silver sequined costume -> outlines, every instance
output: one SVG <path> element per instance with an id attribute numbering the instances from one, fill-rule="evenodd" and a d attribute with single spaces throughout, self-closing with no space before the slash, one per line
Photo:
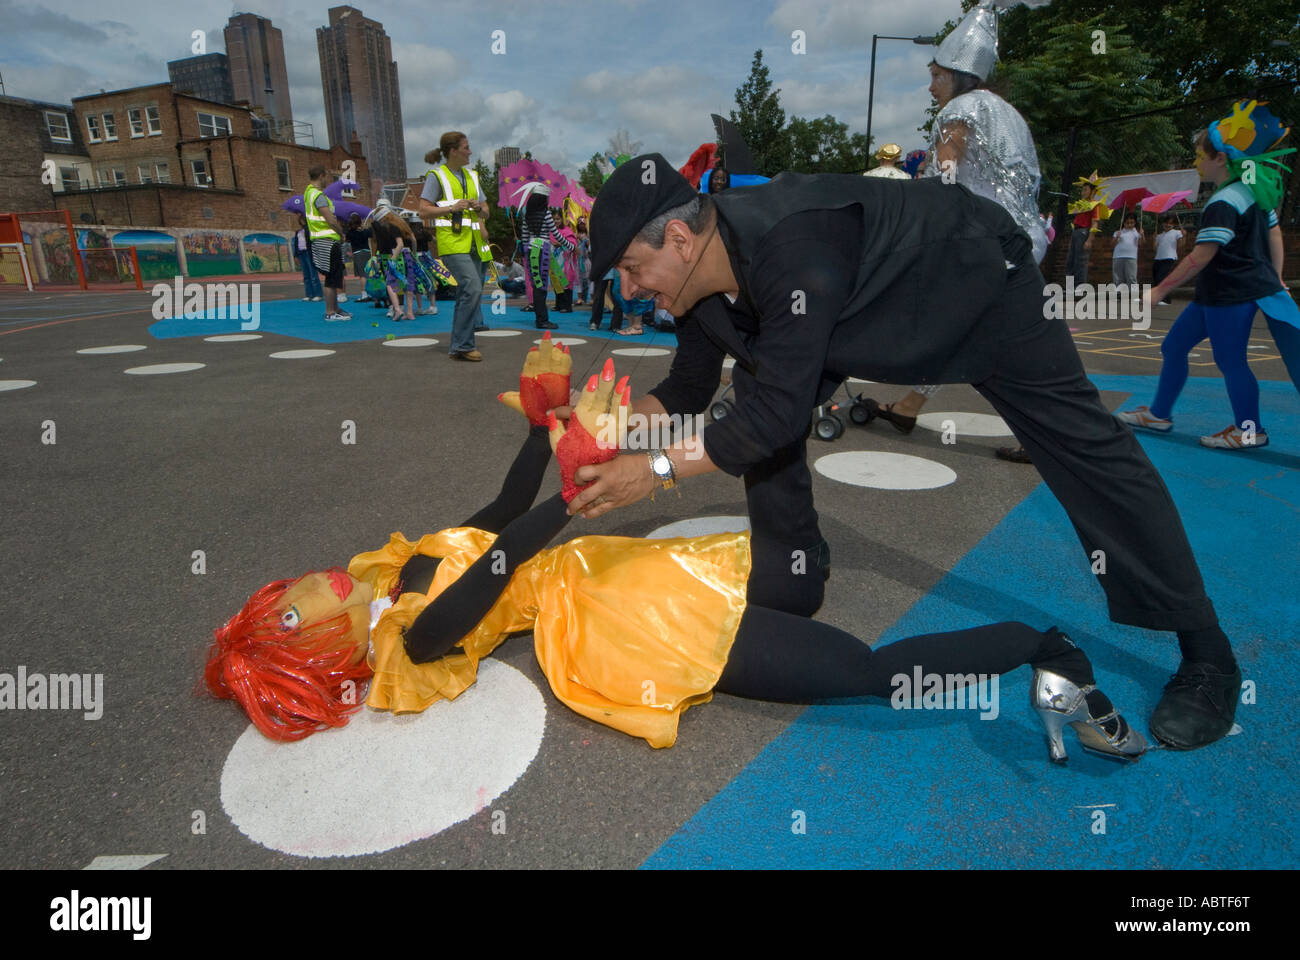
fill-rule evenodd
<path id="1" fill-rule="evenodd" d="M 1045 228 L 1037 208 L 1037 198 L 1041 177 L 1035 146 L 1027 124 L 1017 110 L 999 96 L 987 90 L 977 89 L 953 98 L 940 111 L 934 124 L 935 138 L 927 158 L 925 176 L 938 176 L 942 174 L 936 154 L 946 126 L 961 123 L 967 126 L 965 151 L 955 170 L 956 182 L 965 185 L 974 193 L 995 201 L 1007 210 L 1032 241 L 1035 260 L 1041 262 L 1048 244 Z"/>

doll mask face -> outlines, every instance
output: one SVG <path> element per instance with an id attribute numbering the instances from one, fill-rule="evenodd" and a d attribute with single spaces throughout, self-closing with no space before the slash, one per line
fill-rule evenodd
<path id="1" fill-rule="evenodd" d="M 299 579 L 285 591 L 280 618 L 281 627 L 286 630 L 300 629 L 307 625 L 319 624 L 345 613 L 349 616 L 351 627 L 348 637 L 351 643 L 363 654 L 367 647 L 370 621 L 369 604 L 373 599 L 370 586 L 355 579 L 336 567 L 332 571 L 311 573 Z"/>

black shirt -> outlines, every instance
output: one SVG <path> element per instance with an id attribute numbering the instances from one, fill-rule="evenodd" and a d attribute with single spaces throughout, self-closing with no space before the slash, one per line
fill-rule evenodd
<path id="1" fill-rule="evenodd" d="M 718 293 L 698 303 L 678 324 L 678 348 L 668 378 L 651 390 L 670 414 L 703 412 L 716 390 L 724 357 L 730 352 L 755 383 L 732 415 L 705 428 L 701 439 L 712 461 L 724 471 L 738 476 L 805 435 L 812 410 L 849 375 L 896 383 L 978 382 L 991 375 L 1005 325 L 992 308 L 1005 287 L 1009 262 L 1019 269 L 1033 269 L 1032 244 L 1003 208 L 956 184 L 842 176 L 783 174 L 767 184 L 717 196 L 719 238 L 726 246 L 740 290 L 734 305 Z"/>
<path id="2" fill-rule="evenodd" d="M 1224 186 L 1213 195 L 1204 209 L 1196 242 L 1220 244 L 1216 255 L 1197 277 L 1194 296 L 1195 303 L 1212 306 L 1224 306 L 1248 302 L 1271 295 L 1284 288 L 1273 266 L 1268 241 L 1269 229 L 1279 221 L 1275 212 L 1262 210 L 1255 202 L 1253 195 L 1243 183 L 1237 181 Z"/>

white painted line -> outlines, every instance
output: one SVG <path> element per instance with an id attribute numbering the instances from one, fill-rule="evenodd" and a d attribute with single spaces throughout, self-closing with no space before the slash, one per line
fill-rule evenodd
<path id="1" fill-rule="evenodd" d="M 876 383 L 877 382 L 869 380 L 853 377 L 848 377 L 846 382 L 868 385 Z"/>
<path id="2" fill-rule="evenodd" d="M 78 349 L 76 353 L 80 355 L 106 355 L 141 351 L 147 349 L 146 345 L 132 344 L 116 345 Z"/>
<path id="3" fill-rule="evenodd" d="M 558 345 L 579 345 L 587 343 L 585 339 L 570 337 L 553 337 L 551 340 L 552 343 Z M 537 339 L 532 342 L 537 345 L 542 343 L 542 339 Z"/>
<path id="4" fill-rule="evenodd" d="M 333 355 L 337 351 L 326 349 L 298 349 L 275 352 L 267 356 L 271 358 L 280 359 L 305 359 L 318 358 Z"/>
<path id="5" fill-rule="evenodd" d="M 0 392 L 22 389 L 36 385 L 37 381 L 25 380 L 0 380 Z"/>
<path id="6" fill-rule="evenodd" d="M 662 539 L 703 536 L 719 533 L 742 532 L 750 529 L 749 519 L 745 516 L 708 516 L 681 520 L 660 527 L 647 534 L 646 538 Z"/>
<path id="7" fill-rule="evenodd" d="M 956 473 L 945 465 L 924 458 L 896 453 L 852 451 L 826 455 L 817 459 L 814 466 L 818 473 L 831 479 L 852 485 L 888 490 L 918 490 L 938 488 L 953 483 L 957 477 Z"/>
<path id="8" fill-rule="evenodd" d="M 408 337 L 396 339 L 381 341 L 384 346 L 393 347 L 422 347 L 435 345 L 440 342 L 437 338 L 415 337 Z"/>
<path id="9" fill-rule="evenodd" d="M 475 332 L 475 337 L 482 337 L 493 338 L 522 336 L 524 331 L 503 329 L 499 330 L 478 331 Z"/>
<path id="10" fill-rule="evenodd" d="M 944 423 L 951 420 L 958 436 L 999 437 L 1014 436 L 1002 417 L 988 414 L 956 411 L 954 412 L 930 413 L 919 414 L 917 424 L 925 429 L 942 433 L 945 429 Z"/>
<path id="11" fill-rule="evenodd" d="M 652 347 L 632 347 L 611 350 L 611 354 L 620 356 L 637 357 L 665 356 L 673 352 L 667 349 Z"/>
<path id="12" fill-rule="evenodd" d="M 156 854 L 152 855 L 131 855 L 97 856 L 82 870 L 138 870 L 150 864 L 167 856 L 167 854 Z"/>
<path id="13" fill-rule="evenodd" d="M 156 375 L 189 372 L 203 368 L 207 364 L 199 363 L 163 363 L 130 368 L 126 369 L 124 373 L 134 375 Z"/>
<path id="14" fill-rule="evenodd" d="M 205 342 L 219 343 L 240 342 L 256 340 L 262 338 L 262 334 L 249 334 L 232 334 L 211 336 L 203 338 Z"/>
<path id="15" fill-rule="evenodd" d="M 274 850 L 305 857 L 356 856 L 384 851 L 429 837 L 473 816 L 511 788 L 537 755 L 545 728 L 546 703 L 535 685 L 515 668 L 490 658 L 480 662 L 477 683 L 454 701 L 438 701 L 421 713 L 397 715 L 363 708 L 345 727 L 314 734 L 293 744 L 272 742 L 250 725 L 235 743 L 225 762 L 220 785 L 221 802 L 234 823 L 250 839 Z"/>

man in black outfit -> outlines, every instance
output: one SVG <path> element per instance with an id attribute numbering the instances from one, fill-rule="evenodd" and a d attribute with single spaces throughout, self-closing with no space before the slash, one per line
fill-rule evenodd
<path id="1" fill-rule="evenodd" d="M 578 471 L 577 482 L 595 481 L 570 503 L 569 512 L 596 517 L 691 476 L 718 469 L 745 478 L 754 566 L 747 594 L 754 604 L 809 616 L 821 606 L 830 555 L 814 507 L 805 445 L 812 410 L 849 375 L 889 383 L 971 383 L 1007 422 L 1072 520 L 1091 564 L 1103 552 L 1105 574 L 1099 574 L 1113 621 L 1177 633 L 1184 660 L 1152 716 L 1152 732 L 1168 746 L 1189 750 L 1225 737 L 1232 725 L 1242 677 L 1208 596 L 1169 491 L 1129 430 L 1103 407 L 1062 320 L 1044 318 L 1043 282 L 1028 239 L 1002 207 L 938 178 L 906 183 L 850 176 L 782 174 L 768 184 L 702 197 L 658 154 L 636 157 L 615 170 L 597 198 L 590 222 L 594 276 L 617 264 L 626 296 L 650 298 L 678 318 L 678 349 L 668 377 L 633 405 L 638 414 L 696 414 L 706 409 L 718 384 L 725 355 L 734 355 L 735 413 L 707 427 L 693 450 L 681 442 L 667 450 L 631 453 Z"/>

